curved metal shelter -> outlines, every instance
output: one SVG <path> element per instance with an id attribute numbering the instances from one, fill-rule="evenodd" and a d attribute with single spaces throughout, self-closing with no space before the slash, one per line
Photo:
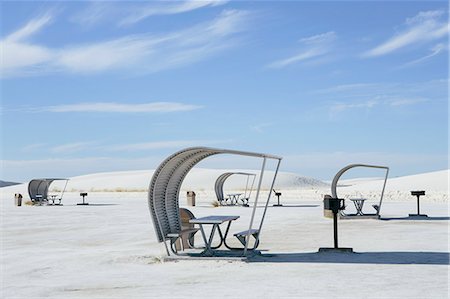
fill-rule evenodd
<path id="1" fill-rule="evenodd" d="M 237 172 L 228 172 L 221 174 L 217 179 L 215 183 L 215 191 L 217 199 L 221 204 L 226 200 L 225 195 L 224 197 L 223 187 L 226 180 L 233 175 L 240 175 L 247 176 L 246 186 L 245 189 L 243 198 L 248 202 L 248 200 L 250 197 L 254 184 L 256 176 L 257 175 L 253 173 Z M 249 190 L 248 191 L 249 187 L 250 178 L 252 175 L 253 179 Z"/>
<path id="2" fill-rule="evenodd" d="M 272 188 L 275 182 L 279 167 L 282 158 L 277 156 L 259 153 L 248 152 L 224 149 L 220 149 L 203 147 L 191 147 L 175 153 L 164 160 L 155 171 L 150 183 L 148 197 L 148 201 L 150 212 L 154 226 L 158 241 L 164 243 L 168 255 L 170 255 L 166 241 L 174 242 L 173 236 L 181 232 L 181 222 L 179 214 L 179 196 L 182 183 L 189 171 L 198 163 L 204 159 L 217 154 L 225 154 L 238 155 L 259 158 L 263 160 L 255 201 L 249 226 L 249 231 L 253 227 L 256 208 L 258 202 L 262 181 L 267 159 L 274 159 L 278 161 L 277 167 L 272 182 Z M 269 194 L 261 221 L 259 225 L 259 230 L 261 230 L 269 201 L 271 192 Z M 244 251 L 245 256 L 248 246 L 250 234 L 246 236 L 246 241 Z M 257 239 L 259 238 L 259 233 Z"/>
<path id="3" fill-rule="evenodd" d="M 28 191 L 30 198 L 32 201 L 41 200 L 47 200 L 48 195 L 49 187 L 54 181 L 66 181 L 64 188 L 61 193 L 61 199 L 65 191 L 67 185 L 68 179 L 64 178 L 45 178 L 43 179 L 33 179 L 29 182 L 28 187 Z M 37 197 L 37 195 L 39 195 L 42 197 Z"/>
<path id="4" fill-rule="evenodd" d="M 339 198 L 337 194 L 337 185 L 340 178 L 344 173 L 353 168 L 360 167 L 370 168 L 385 169 L 386 171 L 385 177 L 382 189 L 379 203 L 377 206 L 375 215 L 379 217 L 382 202 L 388 177 L 389 171 L 389 167 L 385 166 L 381 166 L 364 164 L 350 164 L 339 170 L 333 179 L 331 186 L 332 197 L 335 198 Z"/>

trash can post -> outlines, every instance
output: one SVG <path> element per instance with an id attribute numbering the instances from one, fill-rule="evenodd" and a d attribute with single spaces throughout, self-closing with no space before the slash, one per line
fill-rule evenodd
<path id="1" fill-rule="evenodd" d="M 332 212 L 333 214 L 333 232 L 334 246 L 333 248 L 329 248 L 323 247 L 319 248 L 319 252 L 353 252 L 353 248 L 340 248 L 338 245 L 338 222 L 337 220 L 339 211 L 344 209 L 345 208 L 344 199 L 334 198 L 330 196 L 325 196 L 324 199 L 324 210 L 328 210 Z"/>

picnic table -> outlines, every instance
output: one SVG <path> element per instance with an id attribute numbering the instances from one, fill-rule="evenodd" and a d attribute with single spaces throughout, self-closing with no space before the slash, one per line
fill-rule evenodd
<path id="1" fill-rule="evenodd" d="M 228 233 L 231 222 L 239 218 L 241 216 L 208 216 L 189 220 L 189 223 L 196 224 L 200 225 L 200 229 L 205 245 L 205 250 L 201 253 L 206 256 L 214 256 L 214 250 L 219 248 L 224 243 Z M 212 246 L 213 239 L 216 229 L 219 233 L 220 238 L 220 242 L 218 246 Z M 204 225 L 212 225 L 212 227 L 209 238 L 207 238 L 204 229 Z M 226 222 L 228 222 L 227 228 L 224 236 L 220 228 L 221 223 L 222 224 Z"/>
<path id="2" fill-rule="evenodd" d="M 38 193 L 35 197 L 38 201 L 40 206 L 41 204 L 42 206 L 43 199 L 43 195 L 39 194 Z"/>
<path id="3" fill-rule="evenodd" d="M 49 200 L 52 200 L 52 204 L 55 204 L 55 200 L 57 199 L 57 195 L 49 195 L 47 196 L 51 199 Z M 61 199 L 59 199 L 59 205 L 61 203 Z"/>
<path id="4" fill-rule="evenodd" d="M 230 204 L 233 205 L 237 205 L 239 199 L 242 194 L 243 193 L 234 193 L 230 194 L 227 194 L 229 201 L 230 199 Z"/>
<path id="5" fill-rule="evenodd" d="M 363 214 L 362 210 L 364 203 L 366 199 L 362 198 L 351 198 L 353 199 L 349 199 L 354 203 L 356 210 L 356 215 L 358 215 L 362 216 Z"/>

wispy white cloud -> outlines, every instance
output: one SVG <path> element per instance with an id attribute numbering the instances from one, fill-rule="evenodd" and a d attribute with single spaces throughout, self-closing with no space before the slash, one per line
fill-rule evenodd
<path id="1" fill-rule="evenodd" d="M 203 145 L 208 145 L 226 143 L 231 141 L 228 140 L 175 140 L 171 141 L 162 141 L 139 143 L 134 143 L 118 145 L 114 145 L 105 147 L 105 150 L 110 151 L 143 151 L 161 149 L 180 148 L 192 146 Z"/>
<path id="2" fill-rule="evenodd" d="M 35 69 L 40 67 L 42 65 L 50 62 L 53 57 L 52 50 L 42 46 L 33 44 L 27 41 L 28 38 L 42 30 L 46 26 L 51 23 L 53 16 L 49 13 L 35 19 L 31 20 L 21 28 L 0 41 L 0 48 L 2 52 L 0 64 L 0 73 L 2 77 L 7 77 L 12 72 L 16 70 L 26 68 L 31 66 Z"/>
<path id="3" fill-rule="evenodd" d="M 254 125 L 250 127 L 250 129 L 256 132 L 260 133 L 264 132 L 265 129 L 272 126 L 274 124 L 272 123 L 260 123 L 255 125 Z"/>
<path id="4" fill-rule="evenodd" d="M 326 54 L 331 51 L 333 43 L 336 40 L 337 36 L 334 31 L 329 32 L 300 39 L 301 49 L 298 53 L 290 57 L 275 61 L 266 66 L 275 69 L 283 68 L 290 65 L 304 61 L 322 56 Z"/>
<path id="5" fill-rule="evenodd" d="M 330 113 L 334 115 L 338 113 L 344 112 L 344 111 L 352 109 L 370 109 L 376 106 L 379 102 L 375 100 L 369 100 L 369 101 L 353 103 L 336 103 L 332 105 L 330 109 Z"/>
<path id="6" fill-rule="evenodd" d="M 362 57 L 373 57 L 385 55 L 415 44 L 420 44 L 432 42 L 445 38 L 448 34 L 449 30 L 449 25 L 446 19 L 444 11 L 427 11 L 423 12 L 420 12 L 415 16 L 406 20 L 404 26 L 403 30 L 376 47 L 364 53 Z"/>
<path id="7" fill-rule="evenodd" d="M 430 102 L 447 101 L 447 97 L 446 93 L 448 80 L 433 80 L 431 81 L 408 83 L 359 83 L 339 85 L 324 89 L 315 91 L 313 94 L 322 96 L 325 100 L 329 97 L 329 105 L 325 108 L 329 111 L 329 115 L 332 119 L 345 112 L 353 112 L 369 111 L 376 108 L 393 109 L 393 108 L 400 109 L 407 106 L 425 104 Z"/>
<path id="8" fill-rule="evenodd" d="M 23 27 L 11 34 L 6 38 L 6 41 L 12 41 L 16 42 L 25 40 L 29 37 L 38 32 L 52 21 L 53 17 L 50 13 L 50 12 L 47 13 L 37 18 L 30 21 Z"/>
<path id="9" fill-rule="evenodd" d="M 172 102 L 157 102 L 141 104 L 127 104 L 107 102 L 98 102 L 96 103 L 83 103 L 60 105 L 51 106 L 38 108 L 37 111 L 58 112 L 103 112 L 126 113 L 164 113 L 186 111 L 190 111 L 202 108 L 202 106 Z"/>
<path id="10" fill-rule="evenodd" d="M 403 65 L 403 67 L 406 67 L 416 65 L 422 63 L 439 54 L 444 52 L 444 51 L 448 50 L 448 46 L 442 43 L 439 43 L 431 48 L 430 51 L 432 51 L 428 54 L 424 56 L 409 62 Z"/>
<path id="11" fill-rule="evenodd" d="M 335 103 L 330 106 L 330 111 L 331 116 L 335 116 L 340 113 L 350 110 L 357 110 L 362 109 L 369 110 L 378 106 L 387 106 L 396 107 L 414 105 L 421 103 L 425 103 L 431 100 L 424 98 L 400 98 L 389 96 L 376 96 L 372 99 L 363 101 L 347 102 L 339 102 Z"/>
<path id="12" fill-rule="evenodd" d="M 183 13 L 191 11 L 210 6 L 217 6 L 222 5 L 228 2 L 223 0 L 216 0 L 208 1 L 176 1 L 158 2 L 154 2 L 149 5 L 141 6 L 143 5 L 136 6 L 128 10 L 128 16 L 122 19 L 119 23 L 120 26 L 128 25 L 136 23 L 141 21 L 149 17 L 157 15 L 170 15 Z"/>
<path id="13" fill-rule="evenodd" d="M 87 27 L 94 25 L 103 20 L 108 19 L 115 19 L 115 15 L 120 11 L 118 6 L 114 5 L 114 2 L 101 2 L 95 1 L 93 2 L 89 2 L 87 6 L 83 9 L 77 12 L 69 18 L 69 22 L 70 21 L 82 26 Z"/>
<path id="14" fill-rule="evenodd" d="M 397 99 L 391 99 L 386 102 L 388 105 L 393 106 L 403 106 L 414 105 L 416 104 L 429 102 L 431 100 L 424 98 L 399 98 Z"/>
<path id="15" fill-rule="evenodd" d="M 36 143 L 34 144 L 30 144 L 25 146 L 20 150 L 23 152 L 31 152 L 42 149 L 43 148 L 47 146 L 47 144 L 45 143 Z"/>
<path id="16" fill-rule="evenodd" d="M 3 52 L 0 68 L 2 77 L 10 77 L 34 74 L 45 74 L 49 72 L 66 72 L 86 74 L 98 73 L 108 71 L 128 71 L 135 74 L 155 72 L 188 65 L 206 59 L 219 52 L 236 45 L 236 34 L 245 30 L 249 15 L 246 11 L 226 10 L 213 20 L 185 29 L 164 34 L 155 35 L 147 34 L 129 35 L 107 41 L 67 46 L 60 48 L 51 48 L 23 41 L 44 28 L 49 22 L 46 18 L 31 20 L 29 24 L 8 36 L 0 42 Z"/>
<path id="17" fill-rule="evenodd" d="M 73 143 L 70 143 L 52 147 L 49 152 L 61 154 L 62 153 L 72 153 L 82 151 L 87 149 L 93 146 L 95 144 L 92 142 L 77 142 Z"/>

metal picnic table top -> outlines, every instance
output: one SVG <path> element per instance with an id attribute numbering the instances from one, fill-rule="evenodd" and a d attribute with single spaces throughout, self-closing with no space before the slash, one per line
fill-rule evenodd
<path id="1" fill-rule="evenodd" d="M 225 216 L 210 216 L 202 217 L 194 219 L 189 220 L 189 223 L 196 224 L 221 224 L 228 221 L 232 221 L 237 219 L 241 216 L 227 216 L 223 215 Z"/>

